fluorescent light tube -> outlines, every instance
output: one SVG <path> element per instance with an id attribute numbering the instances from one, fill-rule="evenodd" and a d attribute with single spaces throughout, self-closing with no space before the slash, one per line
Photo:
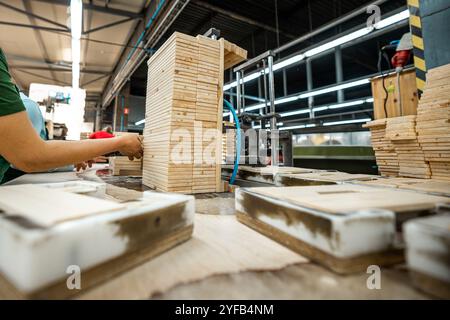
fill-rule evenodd
<path id="1" fill-rule="evenodd" d="M 300 98 L 302 99 L 327 93 L 338 91 L 340 90 L 362 85 L 370 83 L 369 77 L 368 79 L 364 79 L 355 81 L 348 83 L 335 86 L 323 89 L 321 89 L 314 91 L 299 95 Z"/>
<path id="2" fill-rule="evenodd" d="M 310 57 L 318 54 L 328 50 L 339 46 L 343 44 L 351 41 L 361 37 L 369 33 L 374 29 L 372 28 L 365 28 L 361 29 L 334 40 L 326 43 L 318 47 L 312 49 L 305 52 L 305 57 Z"/>
<path id="3" fill-rule="evenodd" d="M 365 100 L 355 100 L 357 101 L 353 101 L 342 103 L 336 104 L 328 106 L 329 109 L 335 109 L 347 107 L 352 106 L 360 105 L 365 103 Z"/>
<path id="4" fill-rule="evenodd" d="M 406 9 L 406 10 L 382 20 L 378 22 L 375 26 L 376 29 L 382 29 L 386 27 L 401 21 L 409 18 L 410 14 L 408 9 Z"/>
<path id="5" fill-rule="evenodd" d="M 347 120 L 343 121 L 327 122 L 323 123 L 323 126 L 331 126 L 336 125 L 349 124 L 356 123 L 367 122 L 373 120 L 370 118 L 365 118 L 363 119 Z"/>
<path id="6" fill-rule="evenodd" d="M 276 71 L 280 69 L 284 68 L 292 64 L 302 61 L 305 57 L 305 55 L 304 54 L 301 54 L 294 56 L 283 61 L 277 63 L 273 65 L 273 70 Z"/>
<path id="7" fill-rule="evenodd" d="M 140 125 L 145 123 L 145 119 L 143 119 L 134 123 L 136 124 L 134 125 Z"/>
<path id="8" fill-rule="evenodd" d="M 79 88 L 80 72 L 80 58 L 81 46 L 80 41 L 82 30 L 82 19 L 83 13 L 82 0 L 71 0 L 70 5 L 70 14 L 71 30 L 71 34 L 72 42 L 71 40 L 72 50 L 72 86 L 75 90 Z"/>
<path id="9" fill-rule="evenodd" d="M 303 114 L 309 113 L 309 109 L 300 109 L 302 110 L 297 110 L 288 112 L 280 113 L 281 118 L 282 117 L 286 117 L 294 115 Z"/>
<path id="10" fill-rule="evenodd" d="M 298 129 L 314 127 L 317 125 L 313 124 L 304 124 L 306 125 L 301 125 L 285 127 L 278 129 L 281 130 L 279 131 L 284 130 Z"/>

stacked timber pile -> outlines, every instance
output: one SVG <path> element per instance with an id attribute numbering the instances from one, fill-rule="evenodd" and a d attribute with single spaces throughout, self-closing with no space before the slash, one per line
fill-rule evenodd
<path id="1" fill-rule="evenodd" d="M 378 167 L 381 175 L 386 176 L 397 176 L 399 171 L 398 156 L 392 143 L 386 136 L 386 125 L 387 119 L 379 119 L 366 123 L 363 127 L 370 129 L 371 133 L 371 138 L 372 146 L 374 150 Z"/>
<path id="2" fill-rule="evenodd" d="M 222 187 L 221 180 L 221 166 L 222 98 L 224 55 L 237 54 L 239 50 L 227 44 L 234 51 L 230 52 L 225 49 L 226 40 L 215 40 L 201 36 L 194 37 L 175 32 L 148 61 L 148 76 L 144 138 L 143 184 L 163 191 L 189 193 L 202 193 L 220 191 Z M 232 60 L 236 63 L 246 58 L 242 56 Z"/>
<path id="3" fill-rule="evenodd" d="M 138 176 L 142 176 L 142 159 L 137 159 L 131 160 L 126 156 L 115 156 L 109 158 L 109 168 L 113 171 L 113 175 L 119 175 Z"/>
<path id="4" fill-rule="evenodd" d="M 429 161 L 432 179 L 450 180 L 450 64 L 430 70 L 427 74 L 427 83 L 419 104 L 416 129 L 418 134 L 418 139 L 422 147 L 426 160 Z"/>
<path id="5" fill-rule="evenodd" d="M 235 148 L 236 137 L 235 130 L 231 129 L 228 129 L 226 133 L 222 133 L 222 164 L 233 164 L 235 161 L 235 156 L 236 158 L 235 152 L 236 146 Z"/>
<path id="6" fill-rule="evenodd" d="M 404 177 L 423 178 L 431 178 L 431 173 L 429 165 L 426 161 L 424 153 L 418 140 L 416 130 L 416 115 L 407 116 L 391 118 L 387 119 L 386 132 L 386 137 L 391 140 L 392 143 L 398 156 L 399 166 L 399 175 Z"/>

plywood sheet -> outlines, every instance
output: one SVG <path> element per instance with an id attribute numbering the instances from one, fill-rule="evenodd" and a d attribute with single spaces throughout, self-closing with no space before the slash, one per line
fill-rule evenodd
<path id="1" fill-rule="evenodd" d="M 428 210 L 433 208 L 436 204 L 449 202 L 449 198 L 392 189 L 382 188 L 375 188 L 353 185 L 329 185 L 325 186 L 297 187 L 282 187 L 252 188 L 252 193 L 263 195 L 309 208 L 336 214 L 344 214 L 360 210 L 377 208 L 391 210 L 395 212 L 402 212 L 414 210 Z"/>
<path id="2" fill-rule="evenodd" d="M 239 223 L 234 216 L 203 215 L 196 214 L 194 224 L 194 233 L 192 239 L 148 262 L 139 266 L 120 276 L 81 295 L 80 299 L 147 299 L 158 293 L 162 293 L 178 285 L 201 280 L 213 275 L 250 271 L 276 270 L 292 264 L 306 263 L 308 260 L 260 234 Z"/>
<path id="3" fill-rule="evenodd" d="M 41 226 L 49 227 L 58 223 L 84 217 L 91 215 L 118 210 L 126 207 L 122 204 L 91 197 L 33 185 L 19 185 L 15 186 L 8 186 L 0 187 L 0 208 L 8 215 L 20 216 Z"/>

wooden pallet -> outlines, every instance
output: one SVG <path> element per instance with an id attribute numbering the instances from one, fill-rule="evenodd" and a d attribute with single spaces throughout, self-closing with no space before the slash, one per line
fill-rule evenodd
<path id="1" fill-rule="evenodd" d="M 222 39 L 214 40 L 201 36 L 194 37 L 175 32 L 148 61 L 148 77 L 146 107 L 146 121 L 144 135 L 143 184 L 163 191 L 187 193 L 219 192 L 222 188 L 221 177 L 221 159 L 222 155 L 221 136 L 222 132 L 223 74 L 225 66 L 225 54 L 229 59 L 227 66 L 242 60 L 245 52 Z M 230 59 L 240 54 L 240 58 Z"/>
<path id="2" fill-rule="evenodd" d="M 437 179 L 450 181 L 450 64 L 430 70 L 427 74 L 427 81 L 424 92 L 419 103 L 416 130 L 418 134 L 418 140 L 422 148 L 425 158 L 430 164 L 432 178 Z"/>

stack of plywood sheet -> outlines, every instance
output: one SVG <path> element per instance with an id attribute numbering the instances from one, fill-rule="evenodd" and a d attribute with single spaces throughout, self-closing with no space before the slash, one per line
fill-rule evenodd
<path id="1" fill-rule="evenodd" d="M 387 119 L 386 132 L 386 137 L 390 139 L 395 148 L 395 152 L 398 154 L 399 168 L 399 175 L 404 177 L 423 178 L 430 178 L 431 174 L 429 165 L 425 159 L 425 156 L 417 137 L 416 128 L 416 118 L 415 114 L 410 116 L 406 116 Z"/>
<path id="2" fill-rule="evenodd" d="M 450 180 L 450 64 L 430 70 L 427 74 L 427 83 L 418 108 L 418 112 L 416 129 L 418 134 L 418 139 L 424 152 L 425 158 L 430 163 L 432 179 Z"/>
<path id="3" fill-rule="evenodd" d="M 126 156 L 115 156 L 109 158 L 109 168 L 113 171 L 113 175 L 117 175 L 142 176 L 142 159 L 137 159 L 131 160 Z"/>
<path id="4" fill-rule="evenodd" d="M 281 174 L 277 175 L 275 182 L 277 186 L 298 186 L 321 185 L 340 184 L 348 182 L 359 181 L 366 181 L 375 179 L 379 176 L 365 174 L 351 174 L 343 172 L 323 171 L 306 173 L 285 174 Z"/>
<path id="5" fill-rule="evenodd" d="M 371 132 L 371 138 L 372 146 L 375 152 L 376 160 L 379 170 L 381 175 L 388 176 L 397 176 L 399 171 L 399 167 L 398 158 L 395 148 L 391 141 L 387 138 L 385 133 L 386 129 L 386 119 L 380 119 L 366 123 L 363 127 L 370 128 Z"/>
<path id="6" fill-rule="evenodd" d="M 215 40 L 200 36 L 194 37 L 175 32 L 148 61 L 148 78 L 146 108 L 146 120 L 144 137 L 143 184 L 164 191 L 188 193 L 200 193 L 220 191 L 222 187 L 220 178 L 221 170 L 222 94 L 224 63 L 224 55 L 237 53 L 225 51 L 225 45 L 230 46 L 224 39 Z M 234 59 L 235 63 L 242 61 L 245 57 L 241 56 Z"/>
<path id="7" fill-rule="evenodd" d="M 386 265 L 400 262 L 404 259 L 403 249 L 396 245 L 396 230 L 404 221 L 422 215 L 430 215 L 435 213 L 437 204 L 450 202 L 449 198 L 396 189 L 367 187 L 358 185 L 344 184 L 323 186 L 242 188 L 236 190 L 236 214 L 239 221 L 311 259 L 339 273 L 346 273 L 366 271 L 369 265 Z"/>
<path id="8" fill-rule="evenodd" d="M 354 183 L 358 184 L 377 187 L 397 188 L 402 189 L 412 190 L 420 192 L 450 197 L 450 182 L 431 179 L 406 178 L 400 177 L 393 177 L 387 178 L 381 177 L 373 180 L 363 181 L 358 181 Z"/>

